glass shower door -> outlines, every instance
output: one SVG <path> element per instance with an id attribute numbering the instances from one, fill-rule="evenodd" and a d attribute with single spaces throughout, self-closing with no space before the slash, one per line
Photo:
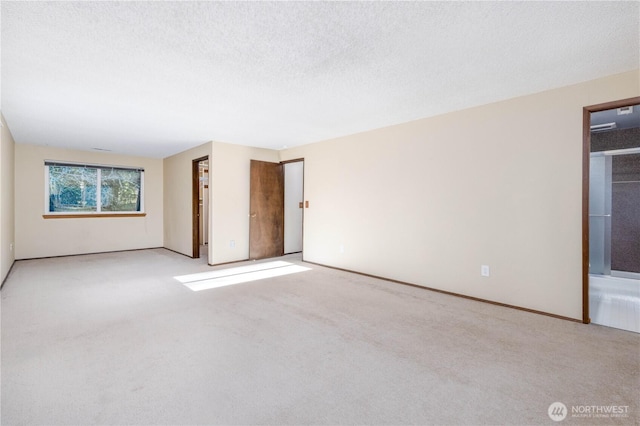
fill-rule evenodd
<path id="1" fill-rule="evenodd" d="M 612 183 L 612 158 L 601 153 L 592 153 L 590 160 L 589 214 L 589 274 L 611 275 L 611 227 Z"/>

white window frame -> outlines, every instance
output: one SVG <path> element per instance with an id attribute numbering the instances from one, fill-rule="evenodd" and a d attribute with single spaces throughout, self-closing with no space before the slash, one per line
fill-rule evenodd
<path id="1" fill-rule="evenodd" d="M 72 216 L 79 217 L 86 217 L 97 216 L 101 217 L 108 216 L 142 216 L 146 215 L 144 207 L 145 192 L 144 189 L 144 169 L 140 167 L 135 167 L 114 165 L 68 162 L 49 160 L 45 160 L 44 165 L 44 183 L 45 187 L 44 196 L 44 217 L 53 217 L 57 216 L 64 217 Z M 52 212 L 49 210 L 50 204 L 50 194 L 49 177 L 50 173 L 49 166 L 54 165 L 73 167 L 79 167 L 94 168 L 97 170 L 96 183 L 96 212 L 89 211 L 75 212 Z M 111 169 L 132 170 L 140 172 L 140 209 L 136 211 L 102 211 L 101 198 L 101 173 L 102 169 Z"/>

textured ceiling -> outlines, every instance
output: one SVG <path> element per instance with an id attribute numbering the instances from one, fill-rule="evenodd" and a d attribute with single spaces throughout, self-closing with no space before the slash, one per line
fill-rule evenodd
<path id="1" fill-rule="evenodd" d="M 304 144 L 426 117 L 639 68 L 639 2 L 165 2 L 2 2 L 2 111 L 17 142 L 85 149 L 101 148 L 116 152 L 161 158 L 211 140 L 277 149 Z"/>

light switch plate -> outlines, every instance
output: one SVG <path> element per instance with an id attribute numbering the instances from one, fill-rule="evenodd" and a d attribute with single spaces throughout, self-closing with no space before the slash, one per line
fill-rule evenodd
<path id="1" fill-rule="evenodd" d="M 481 265 L 481 275 L 485 277 L 489 277 L 490 275 L 490 269 L 488 265 Z"/>

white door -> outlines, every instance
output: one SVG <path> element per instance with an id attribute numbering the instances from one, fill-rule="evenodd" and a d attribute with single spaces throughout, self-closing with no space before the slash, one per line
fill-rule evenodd
<path id="1" fill-rule="evenodd" d="M 302 251 L 302 235 L 303 213 L 302 202 L 303 204 L 303 181 L 304 161 L 298 161 L 300 162 L 284 163 L 284 182 L 285 180 L 284 195 L 284 254 L 296 253 Z"/>

